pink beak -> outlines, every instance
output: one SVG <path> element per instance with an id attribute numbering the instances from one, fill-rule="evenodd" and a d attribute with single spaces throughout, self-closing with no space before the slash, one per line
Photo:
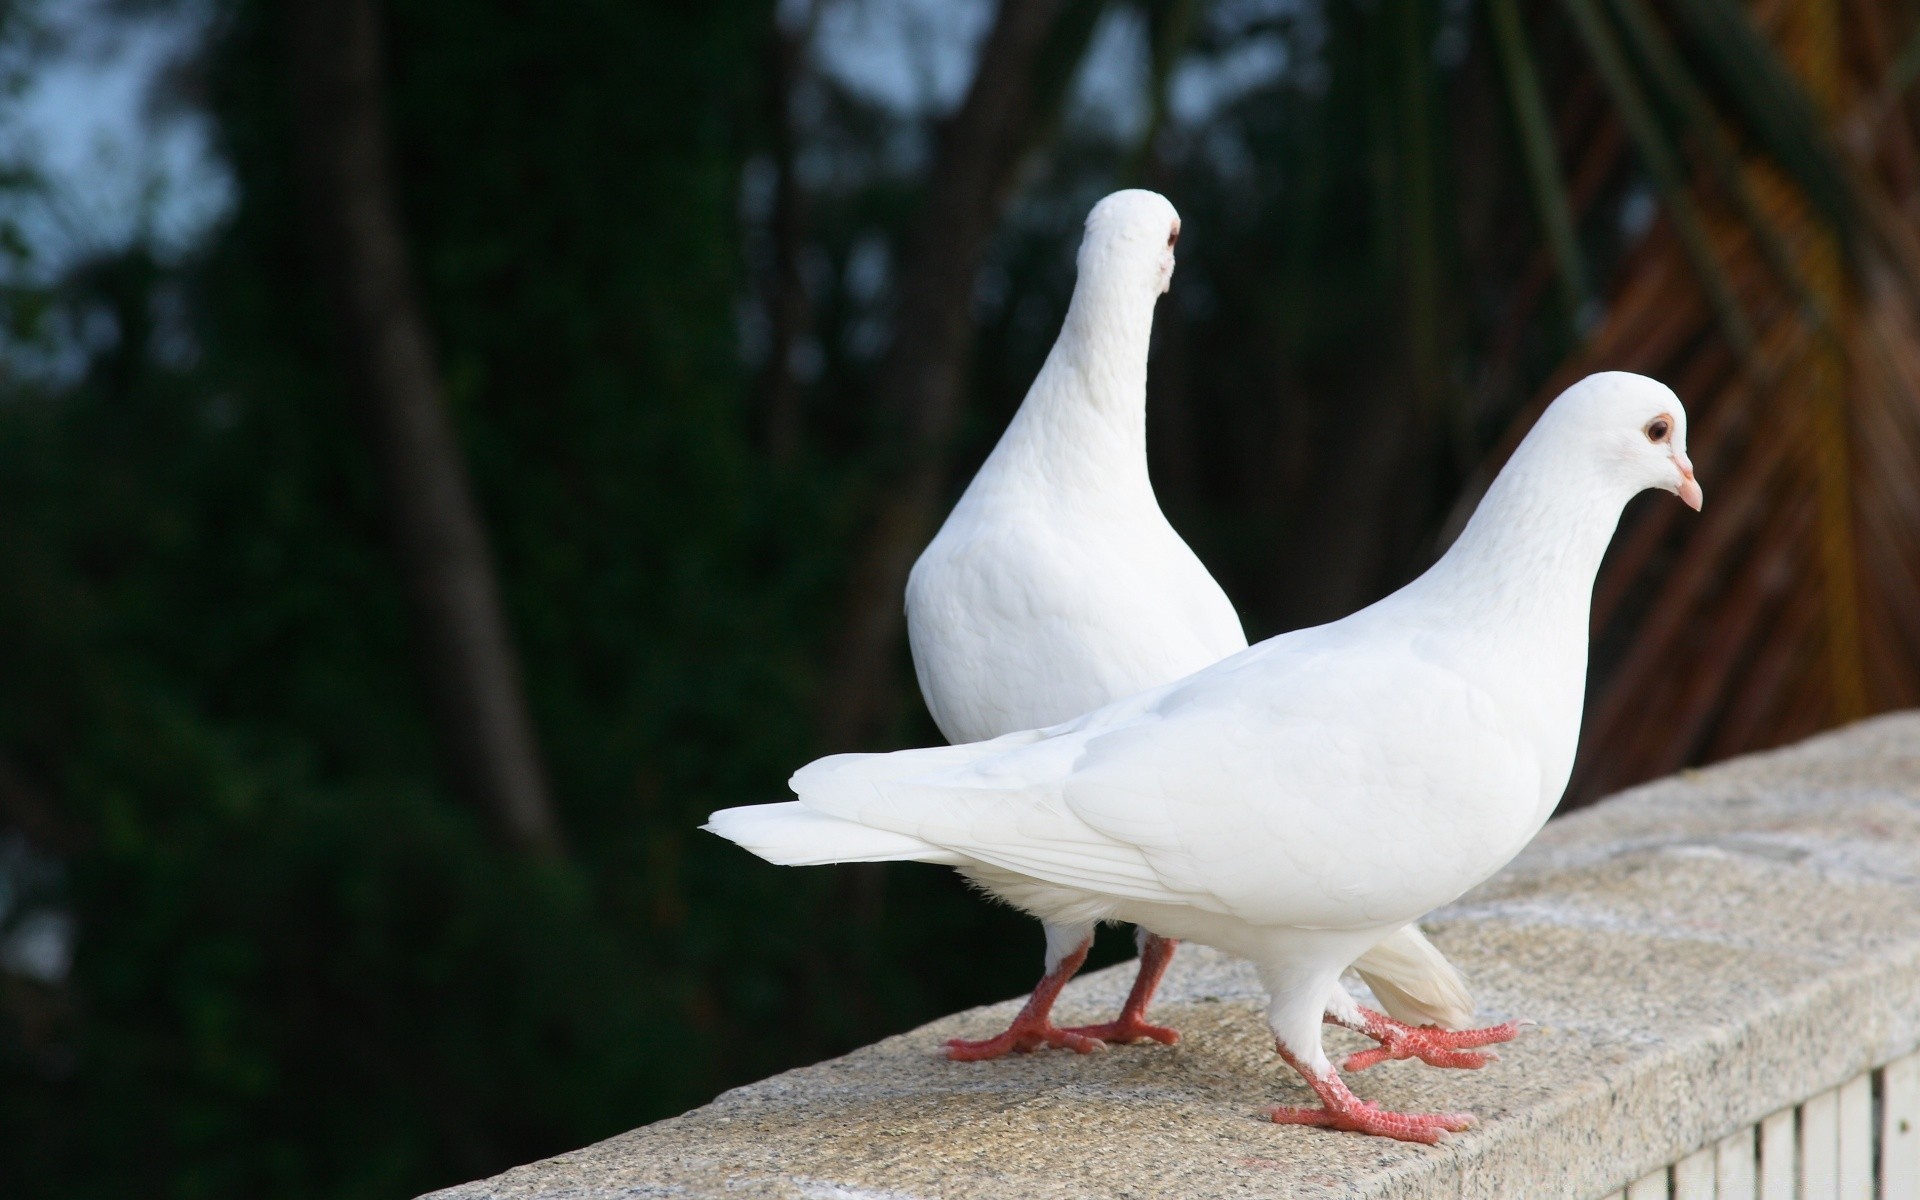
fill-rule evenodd
<path id="1" fill-rule="evenodd" d="M 1677 490 L 1678 497 L 1691 508 L 1697 511 L 1701 510 L 1703 502 L 1703 491 L 1695 478 L 1694 469 L 1688 457 L 1682 452 L 1676 449 L 1673 453 L 1673 459 L 1681 474 L 1683 480 Z"/>

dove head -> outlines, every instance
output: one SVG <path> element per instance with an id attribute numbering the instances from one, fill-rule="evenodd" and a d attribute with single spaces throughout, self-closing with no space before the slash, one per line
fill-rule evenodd
<path id="1" fill-rule="evenodd" d="M 1658 488 L 1672 492 L 1698 510 L 1703 497 L 1686 452 L 1687 416 L 1677 396 L 1663 384 L 1634 373 L 1610 372 L 1589 376 L 1565 391 L 1551 403 L 1493 482 L 1464 529 L 1439 564 L 1410 591 L 1450 593 L 1466 605 L 1505 622 L 1524 610 L 1568 615 L 1572 626 L 1584 631 L 1593 581 L 1626 502 L 1643 490 Z M 1552 594 L 1567 602 L 1564 610 L 1540 599 Z"/>
<path id="2" fill-rule="evenodd" d="M 1174 249 L 1180 234 L 1180 218 L 1170 202 L 1154 191 L 1131 189 L 1110 194 L 1095 205 L 1088 216 L 1077 260 L 1080 280 L 1104 288 L 1130 292 L 1139 289 L 1152 298 L 1168 291 L 1175 264 Z"/>
<path id="3" fill-rule="evenodd" d="M 1700 510 L 1704 496 L 1686 452 L 1687 416 L 1680 400 L 1667 386 L 1644 376 L 1623 372 L 1605 372 L 1586 377 L 1556 399 L 1541 419 L 1541 432 L 1557 441 L 1566 438 L 1561 454 L 1572 453 L 1580 466 L 1595 472 L 1602 487 L 1628 495 L 1654 487 L 1670 491 L 1695 510 Z"/>

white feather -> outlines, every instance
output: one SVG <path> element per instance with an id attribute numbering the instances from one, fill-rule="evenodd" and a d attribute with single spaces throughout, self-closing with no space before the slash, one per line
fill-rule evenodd
<path id="1" fill-rule="evenodd" d="M 964 864 L 964 857 L 932 846 L 917 839 L 833 817 L 796 802 L 738 807 L 714 812 L 703 829 L 728 839 L 777 865 L 802 866 L 852 862 L 917 861 L 949 865 Z"/>
<path id="2" fill-rule="evenodd" d="M 1353 967 L 1392 1017 L 1413 1025 L 1432 1024 L 1447 1029 L 1463 1029 L 1473 1022 L 1474 1004 L 1466 983 L 1453 966 L 1415 927 L 1409 927 L 1402 935 L 1385 940 L 1371 950 Z"/>

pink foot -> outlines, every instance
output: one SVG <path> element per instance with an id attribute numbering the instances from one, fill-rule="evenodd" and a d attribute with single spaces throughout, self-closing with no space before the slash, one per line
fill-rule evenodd
<path id="1" fill-rule="evenodd" d="M 1142 941 L 1138 972 L 1120 1016 L 1110 1023 L 1060 1029 L 1049 1022 L 1051 1008 L 1062 988 L 1085 961 L 1091 938 L 1044 975 L 1019 1015 L 1003 1034 L 980 1041 L 953 1039 L 947 1043 L 947 1056 L 953 1061 L 982 1061 L 1046 1047 L 1065 1047 L 1082 1054 L 1105 1048 L 1107 1043 L 1130 1043 L 1148 1039 L 1171 1045 L 1180 1040 L 1178 1030 L 1148 1023 L 1143 1016 L 1179 942 L 1146 933 Z"/>
<path id="2" fill-rule="evenodd" d="M 1071 1027 L 1060 1032 L 1070 1035 L 1079 1035 L 1095 1039 L 1103 1043 L 1128 1044 L 1145 1040 L 1151 1040 L 1168 1045 L 1176 1044 L 1180 1038 L 1179 1032 L 1169 1027 L 1155 1025 L 1124 1013 L 1118 1020 L 1101 1024 Z"/>
<path id="3" fill-rule="evenodd" d="M 1307 1070 L 1283 1048 L 1280 1052 L 1283 1058 L 1300 1072 L 1322 1101 L 1322 1108 L 1276 1106 L 1267 1110 L 1266 1115 L 1276 1123 L 1305 1125 L 1380 1136 L 1427 1144 L 1437 1144 L 1446 1140 L 1448 1134 L 1465 1130 L 1475 1125 L 1475 1119 L 1468 1113 L 1442 1113 L 1420 1114 L 1389 1111 L 1357 1098 L 1331 1070 L 1322 1078 Z"/>
<path id="4" fill-rule="evenodd" d="M 1177 941 L 1146 933 L 1143 939 L 1137 975 L 1121 1014 L 1116 1020 L 1102 1024 L 1073 1027 L 1066 1032 L 1099 1039 L 1103 1043 L 1126 1044 L 1148 1039 L 1169 1045 L 1177 1043 L 1180 1036 L 1177 1030 L 1145 1022 L 1144 1015 L 1178 945 Z"/>
<path id="5" fill-rule="evenodd" d="M 946 1045 L 947 1058 L 954 1061 L 981 1061 L 999 1058 L 1011 1053 L 1027 1053 L 1044 1046 L 1065 1047 L 1082 1054 L 1105 1048 L 1102 1041 L 1077 1031 L 1057 1028 L 1050 1022 L 1050 1012 L 1059 992 L 1083 964 L 1091 944 L 1091 937 L 1047 972 L 1007 1030 L 995 1037 L 979 1041 L 953 1038 Z"/>
<path id="6" fill-rule="evenodd" d="M 1434 1026 L 1411 1026 L 1363 1006 L 1364 1023 L 1356 1030 L 1381 1043 L 1378 1047 L 1348 1056 L 1341 1065 L 1345 1071 L 1359 1071 L 1388 1060 L 1416 1058 L 1432 1066 L 1468 1069 L 1477 1069 L 1498 1058 L 1498 1054 L 1474 1052 L 1473 1048 L 1511 1040 L 1521 1030 L 1522 1022 L 1510 1022 L 1478 1029 L 1451 1031 Z"/>
<path id="7" fill-rule="evenodd" d="M 1442 1143 L 1450 1133 L 1463 1131 L 1474 1126 L 1474 1117 L 1465 1113 L 1412 1114 L 1383 1110 L 1372 1103 L 1356 1100 L 1350 1105 L 1339 1109 L 1274 1106 L 1265 1114 L 1276 1123 L 1306 1125 L 1342 1131 L 1355 1132 L 1432 1145 Z"/>
<path id="8" fill-rule="evenodd" d="M 1104 1049 L 1104 1041 L 1077 1029 L 1060 1029 L 1044 1019 L 1033 1022 L 1018 1019 L 1004 1032 L 992 1038 L 977 1041 L 955 1038 L 946 1042 L 946 1053 L 949 1060 L 969 1062 L 996 1059 L 1011 1053 L 1028 1053 L 1043 1047 L 1065 1047 L 1082 1054 Z"/>

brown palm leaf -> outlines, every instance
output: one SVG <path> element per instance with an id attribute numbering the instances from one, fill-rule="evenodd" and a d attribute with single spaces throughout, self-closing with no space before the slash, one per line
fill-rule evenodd
<path id="1" fill-rule="evenodd" d="M 1673 214 L 1656 223 L 1619 272 L 1603 322 L 1515 423 L 1508 447 L 1549 399 L 1575 378 L 1600 369 L 1637 370 L 1670 383 L 1690 407 L 1692 450 L 1709 501 L 1698 519 L 1675 504 L 1643 501 L 1631 509 L 1595 592 L 1595 685 L 1569 805 L 1690 764 L 1778 744 L 1872 713 L 1920 703 L 1920 149 L 1915 110 L 1893 70 L 1914 31 L 1914 15 L 1896 0 L 1769 0 L 1744 14 L 1804 91 L 1859 214 L 1859 227 L 1843 231 L 1817 185 L 1784 156 L 1743 147 L 1731 178 L 1695 162 L 1686 191 L 1705 228 L 1710 267 Z M 1718 300 L 1731 294 L 1753 338 L 1750 354 L 1736 347 Z"/>
<path id="2" fill-rule="evenodd" d="M 1588 371 L 1638 371 L 1666 381 L 1689 403 L 1693 457 L 1710 502 L 1699 519 L 1672 503 L 1641 503 L 1629 512 L 1594 596 L 1594 691 L 1569 805 L 1694 763 L 1771 746 L 1881 710 L 1920 704 L 1920 135 L 1897 68 L 1915 19 L 1894 0 L 1768 3 L 1744 13 L 1717 0 L 1677 0 L 1720 21 L 1746 21 L 1752 47 L 1775 58 L 1777 84 L 1800 89 L 1792 102 L 1748 108 L 1749 126 L 1776 115 L 1780 126 L 1737 151 L 1719 113 L 1689 113 L 1710 154 L 1693 168 L 1685 204 L 1651 229 L 1618 274 L 1603 321 L 1509 429 L 1508 450 L 1551 398 Z M 1604 44 L 1617 94 L 1626 87 L 1618 44 Z M 1651 126 L 1643 109 L 1629 136 L 1644 155 Z M 1702 91 L 1669 98 L 1699 107 Z M 1671 47 L 1656 43 L 1646 57 L 1658 61 Z M 1607 35 L 1587 9 L 1586 28 Z M 1641 36 L 1664 36 L 1644 20 Z"/>

